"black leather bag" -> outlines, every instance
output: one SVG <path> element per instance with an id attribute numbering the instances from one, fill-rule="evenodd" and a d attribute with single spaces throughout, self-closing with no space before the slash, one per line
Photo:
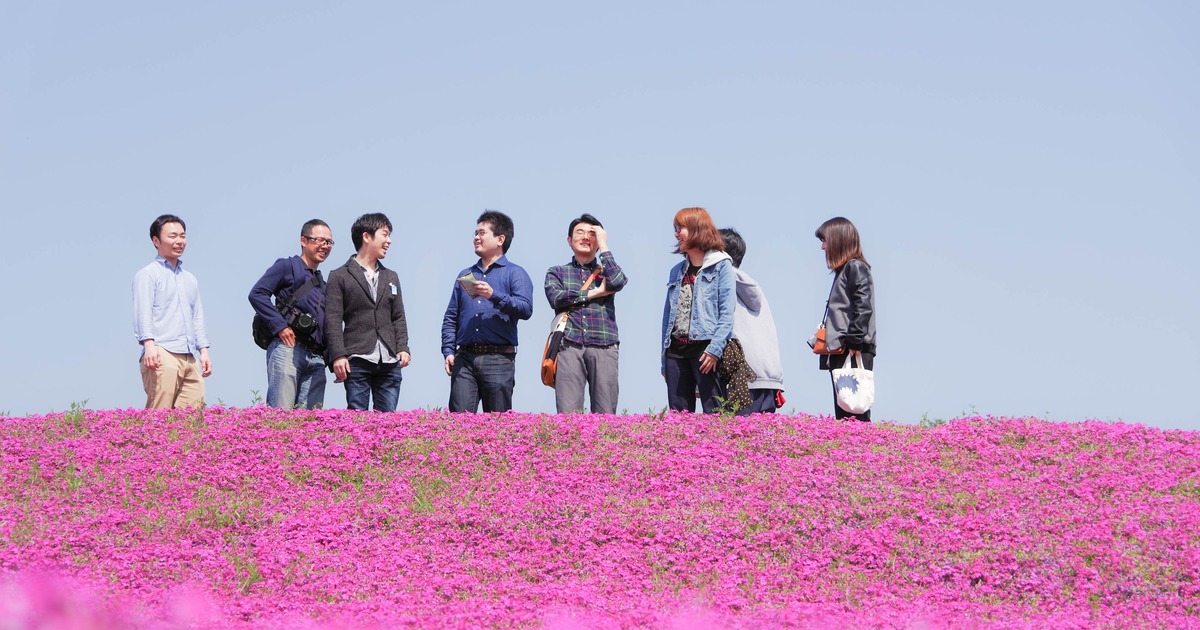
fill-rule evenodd
<path id="1" fill-rule="evenodd" d="M 264 318 L 256 312 L 252 321 L 252 334 L 255 344 L 262 349 L 266 350 L 269 346 L 271 342 L 275 337 L 270 331 Z"/>

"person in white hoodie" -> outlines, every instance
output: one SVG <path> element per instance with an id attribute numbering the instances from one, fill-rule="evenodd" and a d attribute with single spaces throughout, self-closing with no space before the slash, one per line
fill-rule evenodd
<path id="1" fill-rule="evenodd" d="M 725 395 L 716 368 L 732 335 L 736 303 L 734 270 L 729 256 L 724 251 L 724 241 L 704 208 L 686 208 L 677 212 L 673 222 L 677 244 L 675 253 L 683 255 L 683 260 L 671 269 L 664 306 L 660 349 L 662 358 L 661 370 L 667 385 L 668 405 L 672 410 L 694 411 L 698 391 L 704 413 L 713 413 Z"/>
<path id="2" fill-rule="evenodd" d="M 737 303 L 734 317 L 733 336 L 741 344 L 747 365 L 755 374 L 748 384 L 751 403 L 737 411 L 737 415 L 748 415 L 756 413 L 774 413 L 783 402 L 783 370 L 777 332 L 770 307 L 762 288 L 751 276 L 740 268 L 747 248 L 743 238 L 734 228 L 720 229 L 725 245 L 725 252 L 730 255 L 736 276 L 736 289 Z"/>

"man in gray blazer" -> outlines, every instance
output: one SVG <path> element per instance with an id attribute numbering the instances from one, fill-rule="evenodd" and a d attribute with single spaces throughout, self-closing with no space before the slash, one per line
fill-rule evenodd
<path id="1" fill-rule="evenodd" d="M 345 382 L 348 409 L 367 410 L 373 398 L 375 411 L 392 411 L 396 410 L 402 378 L 401 369 L 410 363 L 407 327 L 398 274 L 380 264 L 391 244 L 392 223 L 382 212 L 361 215 L 353 224 L 351 236 L 357 253 L 330 274 L 326 292 L 325 327 L 327 347 L 336 383 Z"/>

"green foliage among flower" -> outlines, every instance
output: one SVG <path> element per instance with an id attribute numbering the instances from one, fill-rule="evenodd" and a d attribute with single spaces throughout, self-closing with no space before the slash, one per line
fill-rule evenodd
<path id="1" fill-rule="evenodd" d="M 1100 627 L 1187 627 L 1200 615 L 1200 434 L 1113 423 L 969 417 L 929 426 L 847 423 L 811 416 L 451 414 L 437 409 L 394 413 L 215 408 L 200 411 L 86 410 L 81 405 L 65 413 L 0 420 L 0 575 L 11 583 L 0 592 L 0 616 L 36 625 L 149 627 L 550 626 L 564 627 L 681 626 L 959 627 L 965 625 Z"/>

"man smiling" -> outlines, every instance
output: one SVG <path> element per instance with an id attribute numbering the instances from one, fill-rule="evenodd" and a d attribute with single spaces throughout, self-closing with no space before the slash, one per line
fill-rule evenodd
<path id="1" fill-rule="evenodd" d="M 250 291 L 248 298 L 252 306 L 275 337 L 268 346 L 266 358 L 268 383 L 266 402 L 271 406 L 291 409 L 295 407 L 313 409 L 323 405 L 326 380 L 323 356 L 325 289 L 318 266 L 328 257 L 334 243 L 330 229 L 324 221 L 313 219 L 303 224 L 300 236 L 301 254 L 287 258 L 280 258 L 267 270 Z"/>
<path id="2" fill-rule="evenodd" d="M 386 255 L 391 244 L 392 223 L 382 212 L 361 215 L 352 225 L 352 239 L 357 252 L 345 264 L 331 273 L 326 298 L 326 343 L 337 383 L 345 382 L 348 409 L 365 410 L 372 406 L 377 411 L 394 411 L 397 407 L 403 368 L 410 364 L 407 325 L 398 275 L 380 262 Z"/>
<path id="3" fill-rule="evenodd" d="M 202 406 L 204 402 L 204 379 L 212 373 L 206 327 L 197 281 L 194 275 L 182 269 L 181 257 L 187 245 L 185 221 L 175 215 L 165 214 L 154 220 L 149 228 L 150 236 L 157 253 L 155 260 L 135 274 L 133 285 L 134 336 L 142 347 L 140 370 L 147 399 L 146 408 L 181 408 Z"/>
<path id="4" fill-rule="evenodd" d="M 460 272 L 444 316 L 442 330 L 442 350 L 445 372 L 452 378 L 448 409 L 453 412 L 476 412 L 481 402 L 485 412 L 511 410 L 515 380 L 515 360 L 517 348 L 517 322 L 531 317 L 533 285 L 526 271 L 506 258 L 514 233 L 513 221 L 505 213 L 489 210 L 479 216 L 473 239 L 474 249 L 480 260 Z"/>
<path id="5" fill-rule="evenodd" d="M 574 255 L 567 264 L 550 268 L 546 274 L 544 286 L 546 297 L 556 313 L 569 312 L 561 348 L 558 355 L 555 383 L 556 408 L 559 414 L 583 410 L 585 387 L 590 395 L 590 412 L 615 415 L 619 391 L 618 374 L 619 343 L 613 294 L 625 287 L 627 279 L 608 248 L 607 234 L 600 222 L 591 214 L 584 214 L 570 222 L 566 239 Z M 596 276 L 586 291 L 582 289 L 594 272 Z"/>

